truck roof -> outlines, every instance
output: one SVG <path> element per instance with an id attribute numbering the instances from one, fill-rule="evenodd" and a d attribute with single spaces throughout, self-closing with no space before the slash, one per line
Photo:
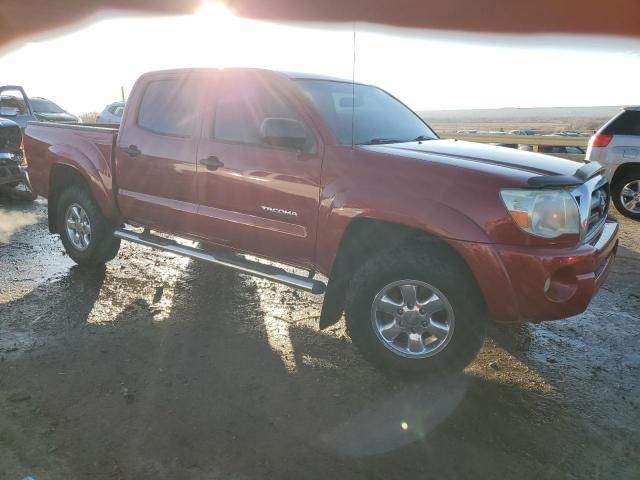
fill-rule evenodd
<path id="1" fill-rule="evenodd" d="M 309 73 L 285 71 L 266 69 L 262 68 L 242 67 L 213 68 L 207 68 L 198 67 L 194 68 L 187 68 L 169 69 L 153 71 L 145 73 L 144 75 L 148 75 L 178 73 L 176 74 L 203 71 L 235 70 L 256 71 L 260 72 L 281 74 L 291 79 L 320 80 L 333 81 L 339 82 L 352 83 L 352 80 L 348 79 L 317 74 Z M 359 81 L 354 83 L 361 84 Z"/>

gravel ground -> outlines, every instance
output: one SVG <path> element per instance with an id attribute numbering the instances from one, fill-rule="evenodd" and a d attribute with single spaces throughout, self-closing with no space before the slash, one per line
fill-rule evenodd
<path id="1" fill-rule="evenodd" d="M 75 267 L 46 227 L 46 204 L 40 201 L 32 205 L 0 204 L 0 479 L 15 480 L 30 474 L 37 479 L 239 479 L 290 478 L 382 479 L 407 478 L 640 479 L 640 223 L 622 219 L 621 247 L 611 276 L 586 313 L 566 320 L 508 328 L 494 326 L 479 357 L 462 374 L 410 383 L 387 378 L 360 359 L 340 324 L 325 332 L 317 329 L 321 299 L 281 286 L 137 246 L 124 244 L 119 256 L 103 270 L 86 271 Z"/>

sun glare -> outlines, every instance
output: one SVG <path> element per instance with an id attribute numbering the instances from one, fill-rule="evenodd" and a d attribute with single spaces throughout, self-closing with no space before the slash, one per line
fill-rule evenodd
<path id="1" fill-rule="evenodd" d="M 196 16 L 209 25 L 233 19 L 235 17 L 226 7 L 222 2 L 204 1 L 199 9 L 195 13 Z"/>

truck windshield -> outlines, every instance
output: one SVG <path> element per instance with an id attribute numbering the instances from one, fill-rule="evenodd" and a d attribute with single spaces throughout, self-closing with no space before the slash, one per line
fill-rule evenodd
<path id="1" fill-rule="evenodd" d="M 360 144 L 373 144 L 396 143 L 417 140 L 426 140 L 438 138 L 434 132 L 412 111 L 395 98 L 377 87 L 338 81 L 310 79 L 296 79 L 296 83 L 305 92 L 330 128 L 341 145 Z"/>

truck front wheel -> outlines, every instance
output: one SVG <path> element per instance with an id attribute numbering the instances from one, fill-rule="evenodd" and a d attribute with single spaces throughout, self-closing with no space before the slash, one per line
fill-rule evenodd
<path id="1" fill-rule="evenodd" d="M 469 273 L 460 268 L 459 262 L 452 260 L 446 255 L 430 255 L 422 249 L 411 249 L 404 252 L 389 252 L 378 256 L 365 263 L 355 274 L 351 283 L 345 311 L 348 332 L 353 342 L 367 359 L 382 369 L 401 375 L 415 375 L 456 371 L 462 370 L 475 357 L 483 342 L 486 323 L 485 309 L 479 293 Z"/>
<path id="2" fill-rule="evenodd" d="M 66 251 L 69 256 L 79 265 L 92 266 L 102 265 L 116 256 L 120 245 L 120 240 L 113 236 L 114 226 L 108 219 L 104 217 L 92 196 L 86 187 L 76 184 L 68 187 L 61 193 L 57 203 L 57 209 L 56 217 L 58 224 L 57 228 Z"/>

